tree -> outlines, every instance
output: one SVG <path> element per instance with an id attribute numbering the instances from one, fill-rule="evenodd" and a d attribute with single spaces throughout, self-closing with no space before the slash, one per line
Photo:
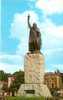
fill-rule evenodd
<path id="1" fill-rule="evenodd" d="M 8 92 L 8 85 L 7 84 L 3 84 L 2 90 L 5 90 L 3 91 Z"/>
<path id="2" fill-rule="evenodd" d="M 13 75 L 17 78 L 15 79 L 22 83 L 24 83 L 24 72 L 23 71 L 17 71 L 19 72 L 15 72 Z"/>
<path id="3" fill-rule="evenodd" d="M 6 81 L 7 79 L 7 75 L 4 71 L 0 71 L 0 81 Z"/>
<path id="4" fill-rule="evenodd" d="M 8 76 L 11 75 L 9 73 L 5 73 L 5 72 L 1 70 L 0 73 L 0 81 L 7 81 L 8 80 Z"/>
<path id="5" fill-rule="evenodd" d="M 14 92 L 17 92 L 21 84 L 24 83 L 24 72 L 22 71 L 18 71 L 20 72 L 16 72 L 12 75 L 16 78 L 15 79 L 11 85 L 9 89 L 12 93 L 14 96 Z"/>

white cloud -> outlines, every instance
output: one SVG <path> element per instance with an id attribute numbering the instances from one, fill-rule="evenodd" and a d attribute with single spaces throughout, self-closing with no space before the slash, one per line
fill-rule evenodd
<path id="1" fill-rule="evenodd" d="M 63 73 L 63 64 L 50 64 L 48 69 L 47 67 L 45 70 L 45 72 L 54 72 L 58 70 Z"/>
<path id="2" fill-rule="evenodd" d="M 63 72 L 63 64 L 50 64 L 52 70 L 55 70 L 53 71 L 60 70 L 58 71 Z"/>
<path id="3" fill-rule="evenodd" d="M 45 73 L 48 72 L 54 72 L 56 70 L 47 69 L 46 67 L 45 72 Z"/>
<path id="4" fill-rule="evenodd" d="M 45 14 L 48 14 L 59 13 L 63 12 L 63 0 L 38 0 L 36 4 L 36 6 L 45 12 Z"/>
<path id="5" fill-rule="evenodd" d="M 51 53 L 53 55 L 54 54 L 55 56 L 56 53 L 60 54 L 58 53 L 63 53 L 63 48 L 54 48 L 52 49 L 47 49 L 43 51 L 44 55 L 47 56 L 51 56 Z"/>
<path id="6" fill-rule="evenodd" d="M 24 59 L 24 56 L 22 55 L 2 55 L 4 54 L 0 55 L 0 62 L 7 62 L 12 64 L 16 64 L 21 65 Z"/>
<path id="7" fill-rule="evenodd" d="M 19 70 L 24 70 L 24 56 L 22 55 L 5 55 L 7 54 L 3 55 L 4 54 L 0 55 L 0 70 L 4 70 L 6 72 L 12 73 Z"/>
<path id="8" fill-rule="evenodd" d="M 63 46 L 62 41 L 63 43 L 63 26 L 56 26 L 50 19 L 46 18 L 44 22 L 40 24 L 41 26 L 42 32 L 41 30 L 43 36 L 45 33 L 45 37 L 43 37 L 43 46 L 42 47 L 46 49 L 58 48 L 62 48 Z"/>
<path id="9" fill-rule="evenodd" d="M 16 59 L 16 58 L 18 59 L 22 56 L 18 55 L 7 55 L 9 54 L 5 55 L 7 54 L 2 54 L 1 56 L 0 54 L 0 58 L 5 58 Z"/>
<path id="10" fill-rule="evenodd" d="M 13 64 L 0 63 L 0 70 L 2 70 L 8 73 L 14 73 L 16 71 L 23 70 L 23 67 L 22 66 L 14 65 L 15 64 L 11 65 Z"/>
<path id="11" fill-rule="evenodd" d="M 61 26 L 56 26 L 51 20 L 46 18 L 44 22 L 41 24 L 43 32 L 47 34 L 47 36 L 55 37 L 55 38 L 59 39 L 63 39 L 63 25 Z"/>

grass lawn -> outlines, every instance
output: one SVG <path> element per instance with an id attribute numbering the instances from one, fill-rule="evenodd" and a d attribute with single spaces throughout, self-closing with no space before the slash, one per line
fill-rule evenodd
<path id="1" fill-rule="evenodd" d="M 43 97 L 19 97 L 21 96 L 17 97 L 19 96 L 13 97 L 9 97 L 11 96 L 5 98 L 7 99 L 4 100 L 45 100 L 45 98 Z"/>
<path id="2" fill-rule="evenodd" d="M 47 99 L 43 97 L 35 97 L 37 96 L 33 97 L 29 97 L 19 96 L 11 97 L 13 96 L 9 96 L 4 99 L 2 100 L 63 100 L 63 96 L 62 98 L 58 97 L 49 98 Z"/>

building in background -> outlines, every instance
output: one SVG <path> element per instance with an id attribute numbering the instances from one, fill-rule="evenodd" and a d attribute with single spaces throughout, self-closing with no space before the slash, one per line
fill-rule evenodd
<path id="1" fill-rule="evenodd" d="M 44 79 L 45 85 L 46 83 L 49 89 L 55 88 L 53 89 L 62 89 L 63 87 L 63 73 L 61 73 L 58 71 L 59 72 L 56 72 L 52 73 L 54 72 L 49 72 L 45 74 Z"/>

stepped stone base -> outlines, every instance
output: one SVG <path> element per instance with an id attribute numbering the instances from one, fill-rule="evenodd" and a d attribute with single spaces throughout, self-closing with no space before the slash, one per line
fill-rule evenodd
<path id="1" fill-rule="evenodd" d="M 25 96 L 23 95 L 28 96 L 38 96 L 51 97 L 50 91 L 49 90 L 47 86 L 43 84 L 22 84 L 20 87 L 17 95 L 20 96 Z"/>

